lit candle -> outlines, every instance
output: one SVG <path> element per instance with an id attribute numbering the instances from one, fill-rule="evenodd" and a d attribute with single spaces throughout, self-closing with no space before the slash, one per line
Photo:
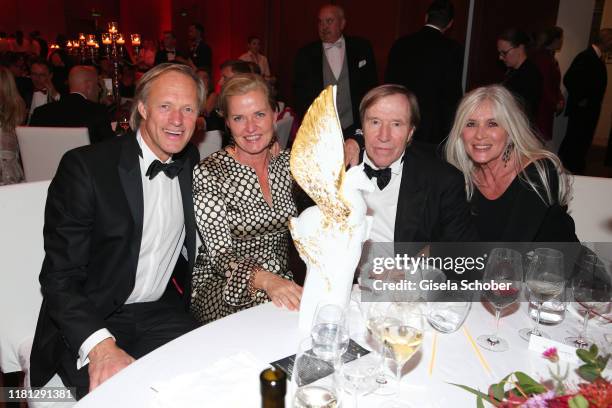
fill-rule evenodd
<path id="1" fill-rule="evenodd" d="M 126 42 L 125 41 L 122 35 L 123 34 L 119 34 L 116 41 L 118 43 L 116 44 L 122 45 Z"/>
<path id="2" fill-rule="evenodd" d="M 102 43 L 105 45 L 110 45 L 112 42 L 111 38 L 111 34 L 109 33 L 102 33 Z"/>
<path id="3" fill-rule="evenodd" d="M 139 34 L 131 34 L 131 42 L 133 46 L 140 46 L 141 42 L 141 39 Z"/>
<path id="4" fill-rule="evenodd" d="M 112 34 L 116 34 L 118 31 L 118 23 L 116 22 L 109 22 L 108 25 L 108 31 Z"/>
<path id="5" fill-rule="evenodd" d="M 79 39 L 80 41 L 84 41 L 85 39 L 85 37 L 83 33 L 79 33 Z"/>
<path id="6" fill-rule="evenodd" d="M 94 34 L 89 34 L 87 37 L 87 46 L 95 47 L 96 39 Z"/>
<path id="7" fill-rule="evenodd" d="M 96 40 L 96 42 L 94 42 L 94 46 L 97 50 L 99 48 L 99 44 Z"/>
<path id="8" fill-rule="evenodd" d="M 72 48 L 73 46 L 72 42 L 69 40 L 66 45 L 68 48 Z"/>

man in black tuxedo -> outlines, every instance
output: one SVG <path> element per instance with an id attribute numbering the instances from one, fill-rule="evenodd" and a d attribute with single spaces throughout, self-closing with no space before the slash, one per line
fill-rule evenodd
<path id="1" fill-rule="evenodd" d="M 46 104 L 35 109 L 30 120 L 30 126 L 73 127 L 88 127 L 90 142 L 95 143 L 114 137 L 114 133 L 111 127 L 111 121 L 106 106 L 96 102 L 98 97 L 98 80 L 97 73 L 94 67 L 86 66 L 76 66 L 71 69 L 68 78 L 70 93 L 62 97 L 59 101 Z"/>
<path id="2" fill-rule="evenodd" d="M 404 85 L 416 95 L 421 113 L 421 122 L 414 135 L 414 140 L 438 144 L 446 138 L 451 128 L 455 111 L 462 94 L 463 47 L 443 35 L 453 25 L 454 9 L 450 2 L 443 0 L 435 0 L 426 13 L 426 24 L 420 31 L 397 39 L 390 50 L 384 82 Z"/>
<path id="3" fill-rule="evenodd" d="M 184 63 L 188 63 L 188 59 L 181 52 L 177 50 L 176 45 L 176 38 L 174 32 L 170 31 L 164 31 L 162 40 L 163 44 L 163 49 L 157 51 L 155 57 L 154 65 L 171 62 Z"/>
<path id="4" fill-rule="evenodd" d="M 365 152 L 361 166 L 374 185 L 374 192 L 364 193 L 369 215 L 374 216 L 370 239 L 374 242 L 454 242 L 477 241 L 477 234 L 471 220 L 469 207 L 466 198 L 463 176 L 456 168 L 436 157 L 433 147 L 428 144 L 410 143 L 419 122 L 419 110 L 416 97 L 402 85 L 388 84 L 377 87 L 366 94 L 360 105 L 360 111 L 365 143 Z"/>
<path id="5" fill-rule="evenodd" d="M 602 102 L 607 85 L 607 73 L 606 66 L 602 59 L 606 52 L 612 51 L 612 29 L 602 29 L 592 45 L 577 55 L 564 76 L 563 81 L 568 93 L 568 99 L 565 113 L 568 118 L 566 134 L 559 151 L 559 155 L 565 167 L 574 174 L 583 174 L 586 166 L 586 156 L 591 145 L 599 118 Z"/>
<path id="6" fill-rule="evenodd" d="M 346 23 L 343 9 L 336 5 L 325 5 L 319 10 L 318 21 L 318 29 L 320 40 L 307 45 L 299 50 L 295 60 L 293 89 L 295 108 L 298 115 L 303 116 L 312 102 L 327 85 L 337 85 L 336 103 L 341 125 L 345 136 L 353 136 L 355 128 L 359 128 L 359 102 L 368 90 L 376 86 L 378 82 L 376 66 L 374 55 L 371 45 L 367 40 L 356 37 L 343 36 L 343 31 Z"/>
<path id="7" fill-rule="evenodd" d="M 212 51 L 209 45 L 205 43 L 203 39 L 204 33 L 204 27 L 199 23 L 192 23 L 188 29 L 188 36 L 191 43 L 190 53 L 189 57 L 192 63 L 195 68 L 206 68 L 210 70 L 212 66 Z"/>
<path id="8" fill-rule="evenodd" d="M 188 143 L 193 133 L 200 106 L 205 98 L 204 84 L 187 65 L 162 64 L 148 71 L 139 82 L 130 124 L 138 133 L 69 151 L 63 158 L 49 188 L 45 214 L 44 239 L 46 253 L 40 276 L 43 299 L 31 355 L 31 384 L 42 387 L 57 372 L 66 386 L 75 386 L 79 398 L 140 357 L 197 326 L 187 311 L 190 295 L 190 283 L 196 248 L 196 230 L 192 197 L 192 170 L 199 160 L 197 149 Z M 183 300 L 175 286 L 182 286 Z"/>

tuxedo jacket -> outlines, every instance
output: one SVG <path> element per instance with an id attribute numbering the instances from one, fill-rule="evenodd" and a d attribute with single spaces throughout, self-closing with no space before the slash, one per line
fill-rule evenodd
<path id="1" fill-rule="evenodd" d="M 212 51 L 209 45 L 204 42 L 205 41 L 200 41 L 195 49 L 191 50 L 190 58 L 193 64 L 198 68 L 205 67 L 210 70 L 212 67 Z"/>
<path id="2" fill-rule="evenodd" d="M 395 221 L 394 242 L 469 242 L 478 240 L 478 236 L 470 214 L 470 207 L 466 200 L 465 184 L 463 176 L 456 168 L 437 157 L 434 152 L 434 146 L 414 142 L 406 150 L 403 161 L 402 179 L 400 185 Z"/>
<path id="3" fill-rule="evenodd" d="M 563 79 L 563 82 L 568 91 L 568 98 L 566 111 L 566 115 L 570 116 L 575 113 L 586 112 L 591 112 L 597 121 L 603 98 L 607 85 L 607 73 L 605 64 L 597 55 L 591 45 L 589 48 L 578 54 L 572 62 Z"/>
<path id="4" fill-rule="evenodd" d="M 310 105 L 324 88 L 323 69 L 324 52 L 322 42 L 319 40 L 303 47 L 298 52 L 295 60 L 293 89 L 295 109 L 298 115 L 303 116 Z M 364 95 L 371 89 L 378 85 L 376 64 L 372 47 L 367 40 L 356 37 L 345 36 L 345 58 L 347 59 L 354 124 L 359 125 L 359 105 Z"/>
<path id="5" fill-rule="evenodd" d="M 61 97 L 59 101 L 48 103 L 35 109 L 30 120 L 30 126 L 73 127 L 87 127 L 91 144 L 95 143 L 108 139 L 114 138 L 115 135 L 111 127 L 111 121 L 106 106 L 89 100 L 77 93 L 71 93 Z"/>
<path id="6" fill-rule="evenodd" d="M 155 57 L 154 64 L 157 65 L 163 63 L 174 62 L 176 61 L 169 61 L 168 58 L 168 51 L 164 50 L 158 50 L 155 55 Z M 187 54 L 186 56 L 183 52 L 176 50 L 175 51 L 175 58 L 178 57 L 187 58 Z"/>
<path id="7" fill-rule="evenodd" d="M 33 386 L 43 386 L 54 374 L 61 358 L 67 351 L 77 358 L 80 346 L 91 334 L 106 326 L 105 322 L 128 298 L 134 287 L 143 230 L 143 215 L 144 209 L 142 181 L 139 160 L 140 148 L 134 135 L 127 135 L 109 141 L 72 150 L 64 155 L 49 188 L 45 212 L 44 238 L 45 254 L 40 277 L 43 298 L 31 354 L 31 381 Z M 185 221 L 185 245 L 188 256 L 185 266 L 184 281 L 186 308 L 190 298 L 191 276 L 196 248 L 196 231 L 192 195 L 192 170 L 199 160 L 197 149 L 188 143 L 186 148 L 173 158 L 184 160 L 184 167 L 178 175 Z"/>
<path id="8" fill-rule="evenodd" d="M 425 25 L 421 30 L 413 34 L 402 37 L 395 41 L 389 53 L 387 68 L 385 74 L 385 82 L 403 85 L 414 93 L 417 98 L 421 115 L 421 122 L 415 131 L 414 140 L 437 144 L 446 138 L 451 127 L 457 105 L 462 96 L 463 47 L 454 41 L 445 37 L 439 30 Z"/>

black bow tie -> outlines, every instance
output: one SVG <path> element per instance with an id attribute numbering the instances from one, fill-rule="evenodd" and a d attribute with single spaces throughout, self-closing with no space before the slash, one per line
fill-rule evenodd
<path id="1" fill-rule="evenodd" d="M 175 161 L 168 163 L 163 163 L 159 160 L 155 160 L 149 166 L 145 175 L 152 179 L 155 177 L 162 171 L 171 179 L 177 176 L 183 168 L 183 163 L 180 161 Z"/>
<path id="2" fill-rule="evenodd" d="M 377 184 L 380 190 L 383 190 L 389 183 L 391 179 L 391 168 L 389 167 L 382 169 L 374 169 L 366 163 L 364 163 L 364 171 L 369 180 L 376 176 L 377 180 Z"/>

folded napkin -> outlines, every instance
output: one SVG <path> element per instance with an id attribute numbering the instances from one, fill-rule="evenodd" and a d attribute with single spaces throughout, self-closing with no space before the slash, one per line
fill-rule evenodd
<path id="1" fill-rule="evenodd" d="M 199 407 L 261 407 L 259 380 L 259 374 L 268 364 L 261 363 L 251 354 L 247 352 L 241 352 L 218 360 L 203 370 L 183 374 L 171 379 L 153 384 L 150 389 L 157 391 L 151 405 L 152 408 L 161 408 L 180 407 L 184 408 Z"/>

